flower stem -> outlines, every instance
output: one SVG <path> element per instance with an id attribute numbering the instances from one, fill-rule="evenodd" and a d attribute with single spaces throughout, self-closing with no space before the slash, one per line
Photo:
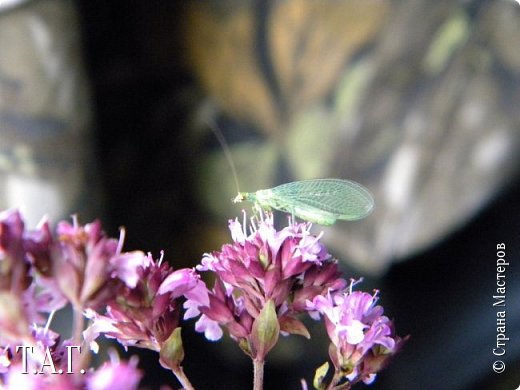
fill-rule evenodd
<path id="1" fill-rule="evenodd" d="M 172 368 L 171 368 L 178 381 L 179 381 L 182 386 L 184 390 L 195 390 L 193 386 L 185 374 L 183 370 L 182 366 L 177 366 Z"/>
<path id="2" fill-rule="evenodd" d="M 73 331 L 72 338 L 75 345 L 81 345 L 83 328 L 84 328 L 84 319 L 82 310 L 75 308 L 73 310 Z"/>
<path id="3" fill-rule="evenodd" d="M 347 381 L 343 384 L 339 384 L 344 375 L 340 372 L 336 372 L 330 383 L 327 387 L 327 390 L 350 390 L 352 385 L 349 381 Z"/>
<path id="4" fill-rule="evenodd" d="M 263 390 L 264 367 L 264 360 L 254 359 L 254 381 L 253 390 Z"/>
<path id="5" fill-rule="evenodd" d="M 85 323 L 85 318 L 83 315 L 83 310 L 79 308 L 73 307 L 73 324 L 72 335 L 73 345 L 79 346 L 84 347 L 82 333 L 84 329 Z M 80 353 L 81 359 L 75 359 L 75 363 L 74 372 L 79 372 L 80 369 L 84 368 L 86 369 L 90 361 L 90 353 Z"/>

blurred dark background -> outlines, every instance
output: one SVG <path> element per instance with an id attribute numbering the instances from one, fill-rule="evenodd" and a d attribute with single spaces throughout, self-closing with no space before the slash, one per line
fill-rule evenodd
<path id="1" fill-rule="evenodd" d="M 126 248 L 166 253 L 166 259 L 176 268 L 196 265 L 205 251 L 215 250 L 229 240 L 226 222 L 240 211 L 228 201 L 234 195 L 230 170 L 206 122 L 215 121 L 226 137 L 238 165 L 240 183 L 261 188 L 314 175 L 352 178 L 367 185 L 375 194 L 377 211 L 366 221 L 327 229 L 332 250 L 343 261 L 346 275 L 365 276 L 362 290 L 381 289 L 381 302 L 400 335 L 412 335 L 402 351 L 370 388 L 377 389 L 516 389 L 520 384 L 520 243 L 519 119 L 518 33 L 519 7 L 512 1 L 348 1 L 323 9 L 306 1 L 140 2 L 78 0 L 70 3 L 78 22 L 65 27 L 78 30 L 86 76 L 92 146 L 82 199 L 88 198 L 84 216 L 102 216 L 107 231 L 116 236 L 119 226 L 126 226 Z M 232 342 L 208 343 L 188 325 L 183 327 L 186 351 L 185 370 L 197 389 L 249 389 L 252 373 L 248 359 Z M 302 376 L 311 383 L 314 371 L 327 357 L 324 331 L 310 323 L 313 341 L 283 339 L 266 365 L 266 389 L 298 389 Z M 505 242 L 509 266 L 507 270 L 507 347 L 505 372 L 497 375 L 492 369 L 496 339 L 496 308 L 492 307 L 496 283 L 496 245 Z M 138 351 L 146 375 L 142 384 L 154 389 L 174 379 L 158 365 L 156 354 Z M 41 5 L 60 2 L 35 1 Z"/>

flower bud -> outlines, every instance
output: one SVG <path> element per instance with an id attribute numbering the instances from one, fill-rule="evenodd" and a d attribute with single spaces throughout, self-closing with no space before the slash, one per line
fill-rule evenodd
<path id="1" fill-rule="evenodd" d="M 271 299 L 265 305 L 258 316 L 253 323 L 251 335 L 251 342 L 254 353 L 257 360 L 263 360 L 267 354 L 274 346 L 278 340 L 280 328 L 274 303 Z"/>
<path id="2" fill-rule="evenodd" d="M 180 366 L 184 358 L 184 352 L 182 340 L 181 335 L 181 328 L 179 327 L 174 330 L 168 338 L 162 345 L 160 351 L 160 364 L 171 369 Z"/>

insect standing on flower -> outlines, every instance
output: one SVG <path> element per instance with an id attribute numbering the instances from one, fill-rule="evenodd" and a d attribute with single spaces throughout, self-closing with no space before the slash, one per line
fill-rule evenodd
<path id="1" fill-rule="evenodd" d="M 291 182 L 269 189 L 259 190 L 253 193 L 240 192 L 236 170 L 230 150 L 222 133 L 214 123 L 209 120 L 208 124 L 216 136 L 223 149 L 226 158 L 231 168 L 238 194 L 233 200 L 234 204 L 244 201 L 252 201 L 257 208 L 269 210 L 273 209 L 285 212 L 307 221 L 323 225 L 333 225 L 338 219 L 352 221 L 364 218 L 370 214 L 374 206 L 374 201 L 370 192 L 363 186 L 353 181 L 338 179 L 316 179 Z"/>
<path id="2" fill-rule="evenodd" d="M 359 220 L 369 215 L 373 209 L 374 203 L 373 198 L 369 191 L 358 183 L 352 181 L 339 179 L 315 179 L 286 183 L 270 189 L 259 190 L 253 193 L 239 192 L 233 201 L 237 203 L 245 200 L 253 202 L 261 208 L 266 209 L 274 209 L 286 212 L 305 220 L 322 225 L 332 225 L 337 220 Z"/>

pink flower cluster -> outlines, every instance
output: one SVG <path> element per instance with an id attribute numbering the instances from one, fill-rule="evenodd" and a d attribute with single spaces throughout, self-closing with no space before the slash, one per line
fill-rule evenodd
<path id="1" fill-rule="evenodd" d="M 390 357 L 398 351 L 404 341 L 395 335 L 392 323 L 383 314 L 383 307 L 375 306 L 376 296 L 361 292 L 351 292 L 352 287 L 341 276 L 338 265 L 320 241 L 321 235 L 316 236 L 311 233 L 311 223 L 292 223 L 279 231 L 274 228 L 272 216 L 268 214 L 266 218 L 252 221 L 249 233 L 245 224 L 232 219 L 229 224 L 233 243 L 224 245 L 220 251 L 205 255 L 197 269 L 201 271 L 212 271 L 216 276 L 213 288 L 209 291 L 209 306 L 201 306 L 189 299 L 184 306 L 195 312 L 199 309 L 202 314 L 196 324 L 196 330 L 204 333 L 209 340 L 217 340 L 222 336 L 224 327 L 246 353 L 256 360 L 262 360 L 276 342 L 279 333 L 284 335 L 297 334 L 310 337 L 309 332 L 299 318 L 303 314 L 308 314 L 317 321 L 323 315 L 328 334 L 331 340 L 330 356 L 336 370 L 333 386 L 345 380 L 352 384 L 362 380 L 366 383 L 371 382 Z M 270 338 L 260 339 L 257 329 L 271 327 L 279 331 Z M 262 314 L 270 304 L 273 308 L 271 319 Z"/>
<path id="2" fill-rule="evenodd" d="M 196 330 L 203 332 L 209 340 L 218 340 L 222 335 L 222 327 L 225 327 L 246 353 L 255 358 L 263 358 L 270 348 L 262 348 L 264 356 L 258 356 L 256 337 L 254 332 L 256 323 L 262 318 L 260 314 L 268 302 L 272 302 L 276 315 L 276 325 L 282 334 L 298 334 L 310 337 L 308 331 L 298 316 L 306 311 L 306 302 L 318 295 L 343 289 L 346 285 L 346 281 L 340 277 L 337 261 L 333 259 L 319 239 L 310 233 L 311 223 L 293 224 L 278 231 L 274 228 L 272 216 L 252 224 L 250 234 L 246 230 L 246 226 L 235 220 L 230 221 L 229 226 L 234 243 L 222 246 L 222 251 L 204 255 L 201 265 L 196 268 L 200 271 L 212 271 L 216 276 L 214 287 L 209 292 L 209 306 L 197 307 L 203 314 L 196 324 Z M 185 306 L 193 310 L 198 303 L 188 299 Z"/>
<path id="3" fill-rule="evenodd" d="M 106 236 L 98 221 L 83 225 L 60 222 L 54 236 L 47 221 L 43 220 L 35 230 L 26 230 L 21 214 L 17 211 L 0 212 L 0 382 L 6 389 L 59 387 L 66 388 L 110 389 L 120 385 L 122 378 L 126 379 L 124 389 L 137 388 L 141 376 L 135 360 L 123 364 L 116 359 L 95 371 L 91 370 L 85 375 L 23 375 L 19 373 L 22 364 L 31 372 L 47 366 L 53 372 L 67 369 L 66 348 L 71 345 L 82 346 L 84 351 L 75 370 L 79 371 L 88 362 L 87 345 L 96 350 L 95 338 L 101 333 L 117 339 L 121 344 L 141 347 L 159 351 L 173 349 L 167 342 L 178 326 L 184 297 L 188 297 L 202 305 L 209 303 L 204 284 L 192 269 L 173 270 L 166 262 L 157 261 L 140 251 L 122 252 L 123 239 L 116 240 Z M 69 303 L 74 313 L 73 338 L 65 341 L 49 328 L 53 313 L 63 308 Z M 180 364 L 179 356 L 171 356 L 161 353 L 161 363 L 166 366 Z M 31 347 L 33 352 L 24 363 L 18 346 Z M 91 324 L 85 331 L 84 317 L 92 319 Z M 178 340 L 173 340 L 175 348 L 179 349 Z M 20 388 L 20 379 L 27 382 Z M 112 383 L 105 378 L 114 378 Z"/>
<path id="4" fill-rule="evenodd" d="M 325 296 L 318 296 L 306 304 L 311 316 L 317 320 L 322 316 L 324 317 L 326 329 L 330 339 L 329 355 L 337 371 L 352 384 L 361 381 L 370 384 L 375 380 L 376 373 L 386 365 L 390 357 L 400 349 L 405 340 L 395 335 L 392 323 L 387 317 L 383 315 L 384 309 L 377 304 L 377 292 L 373 295 L 358 291 L 342 291 L 336 293 L 330 292 Z"/>
<path id="5" fill-rule="evenodd" d="M 53 388 L 84 389 L 137 388 L 142 375 L 134 358 L 124 364 L 113 354 L 110 361 L 96 370 L 88 368 L 90 350 L 98 352 L 97 338 L 101 335 L 114 339 L 125 347 L 140 347 L 158 352 L 160 364 L 173 372 L 185 390 L 193 389 L 181 366 L 184 356 L 180 321 L 198 317 L 194 327 L 212 341 L 220 339 L 225 329 L 255 364 L 255 388 L 260 389 L 265 358 L 278 341 L 279 335 L 299 335 L 311 337 L 301 317 L 308 314 L 316 320 L 323 319 L 330 339 L 329 355 L 336 370 L 326 386 L 324 370 L 317 371 L 319 388 L 346 388 L 359 381 L 372 382 L 376 374 L 401 347 L 405 340 L 395 335 L 393 325 L 376 303 L 377 293 L 352 292 L 352 286 L 341 275 L 337 260 L 332 257 L 320 240 L 323 234 L 313 235 L 310 223 L 292 223 L 279 230 L 275 228 L 272 215 L 252 218 L 249 224 L 231 220 L 229 226 L 233 243 L 224 245 L 219 251 L 204 255 L 196 269 L 173 269 L 162 257 L 157 260 L 141 251 L 123 252 L 123 231 L 119 239 L 110 238 L 103 232 L 99 220 L 82 226 L 74 218 L 72 223 L 59 222 L 54 234 L 46 219 L 34 230 L 27 230 L 19 211 L 0 212 L 0 387 L 8 389 L 26 388 L 39 389 Z M 54 312 L 69 306 L 73 311 L 72 338 L 65 340 L 50 329 Z M 71 369 L 67 356 L 72 346 L 81 346 L 84 352 L 73 367 L 75 372 L 86 368 L 86 375 L 22 375 L 21 370 L 52 372 Z M 18 346 L 28 347 L 35 351 L 27 361 L 22 359 Z M 213 276 L 213 286 L 208 289 L 198 272 Z"/>

